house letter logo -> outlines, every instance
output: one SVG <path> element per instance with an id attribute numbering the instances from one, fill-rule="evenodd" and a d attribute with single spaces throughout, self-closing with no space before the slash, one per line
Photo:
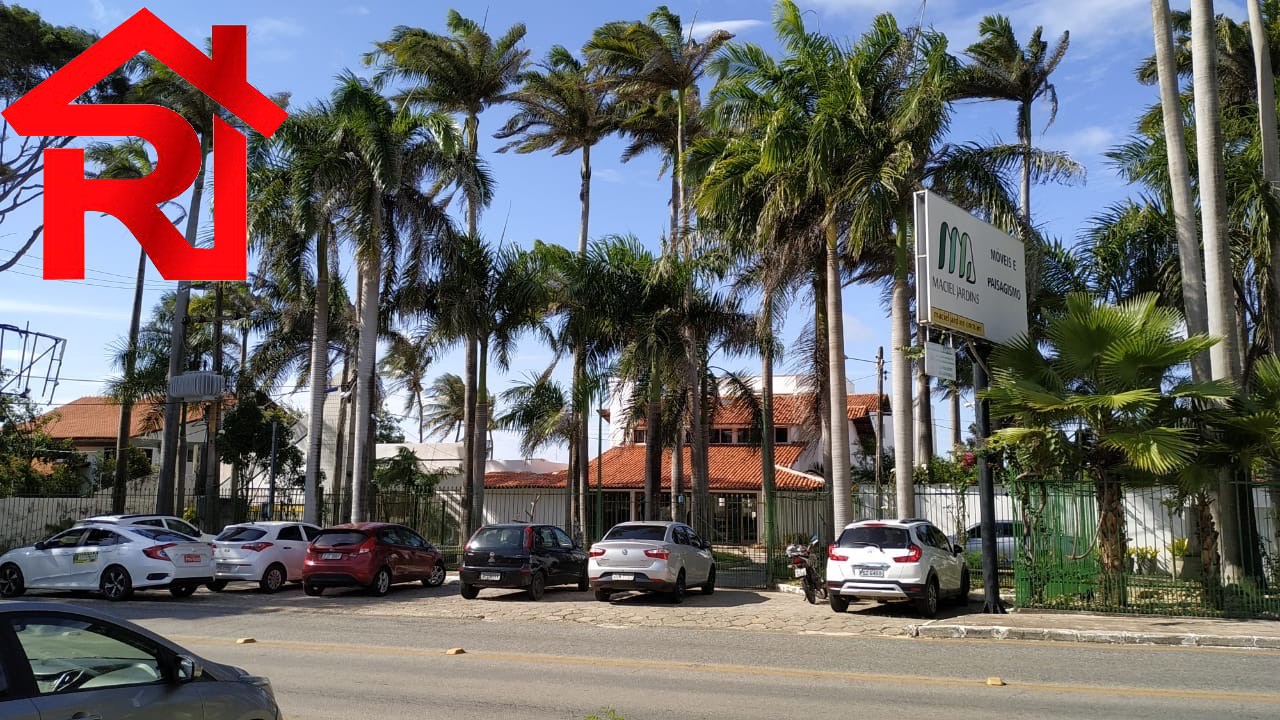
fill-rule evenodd
<path id="1" fill-rule="evenodd" d="M 17 132 L 25 136 L 130 136 L 142 138 L 156 148 L 155 170 L 145 177 L 125 180 L 85 178 L 83 148 L 45 149 L 44 272 L 45 279 L 84 279 L 84 214 L 97 211 L 116 217 L 134 234 L 162 276 L 169 280 L 245 280 L 247 275 L 246 201 L 246 137 L 222 118 L 212 117 L 214 243 L 210 248 L 191 247 L 158 206 L 186 191 L 195 181 L 201 162 L 201 140 L 191 125 L 175 111 L 152 104 L 84 105 L 74 102 L 91 87 L 142 51 L 150 54 L 256 132 L 270 137 L 286 118 L 285 111 L 247 82 L 245 26 L 213 26 L 211 58 L 147 10 L 142 9 L 9 107 L 3 115 Z"/>
<path id="2" fill-rule="evenodd" d="M 974 259 L 973 246 L 968 233 L 962 233 L 958 228 L 949 226 L 947 222 L 941 222 L 937 270 L 945 270 L 970 284 L 976 284 L 976 265 Z"/>

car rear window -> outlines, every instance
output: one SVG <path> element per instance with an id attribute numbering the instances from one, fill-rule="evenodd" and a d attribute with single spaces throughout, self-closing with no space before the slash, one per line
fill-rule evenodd
<path id="1" fill-rule="evenodd" d="M 237 542 L 248 542 L 258 540 L 266 535 L 266 531 L 260 528 L 246 527 L 229 527 L 216 537 L 216 541 Z"/>
<path id="2" fill-rule="evenodd" d="M 158 542 L 192 542 L 192 538 L 166 529 L 162 529 L 146 527 L 133 526 L 128 529 L 139 535 Z"/>
<path id="3" fill-rule="evenodd" d="M 666 527 L 659 525 L 627 525 L 625 526 L 616 526 L 607 533 L 603 540 L 625 540 L 662 541 L 666 533 Z"/>
<path id="4" fill-rule="evenodd" d="M 523 550 L 525 546 L 525 527 L 491 527 L 479 529 L 468 544 L 474 550 Z"/>
<path id="5" fill-rule="evenodd" d="M 877 546 L 881 548 L 906 548 L 910 543 L 907 530 L 902 528 L 882 526 L 862 526 L 847 529 L 842 533 L 837 543 L 838 547 L 855 547 L 862 544 L 868 544 Z"/>
<path id="6" fill-rule="evenodd" d="M 317 547 L 335 547 L 357 545 L 365 541 L 369 537 L 364 533 L 359 531 L 347 530 L 335 530 L 333 531 L 323 531 L 312 543 Z"/>

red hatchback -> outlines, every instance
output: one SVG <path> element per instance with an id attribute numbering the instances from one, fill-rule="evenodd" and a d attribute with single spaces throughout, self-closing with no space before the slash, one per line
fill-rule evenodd
<path id="1" fill-rule="evenodd" d="M 392 584 L 419 581 L 431 588 L 444 583 L 446 572 L 442 554 L 432 545 L 411 529 L 400 525 L 381 523 L 352 523 L 323 529 L 308 548 L 302 572 L 305 594 L 313 596 L 321 595 L 325 587 L 365 586 L 375 596 L 385 595 Z"/>

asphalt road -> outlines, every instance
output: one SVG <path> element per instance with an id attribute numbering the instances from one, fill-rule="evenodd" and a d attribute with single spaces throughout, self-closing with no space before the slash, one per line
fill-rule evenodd
<path id="1" fill-rule="evenodd" d="M 109 605 L 99 600 L 71 599 L 128 617 L 214 660 L 232 663 L 271 678 L 286 717 L 306 720 L 429 718 L 488 719 L 503 717 L 577 719 L 612 708 L 627 720 L 679 718 L 751 718 L 943 716 L 998 716 L 1004 718 L 1280 718 L 1280 652 L 1201 649 L 1079 646 L 1056 643 L 923 640 L 656 628 L 621 628 L 562 622 L 524 622 L 259 611 L 240 615 L 222 604 L 156 601 Z M 466 648 L 466 655 L 445 655 L 450 647 Z M 1008 684 L 987 685 L 993 675 Z M 235 644 L 247 636 L 256 643 Z"/>

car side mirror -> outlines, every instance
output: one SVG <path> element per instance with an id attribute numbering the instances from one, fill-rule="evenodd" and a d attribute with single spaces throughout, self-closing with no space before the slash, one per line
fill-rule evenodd
<path id="1" fill-rule="evenodd" d="M 174 681 L 179 684 L 183 684 L 193 682 L 203 676 L 203 668 L 194 658 L 187 656 L 178 656 L 175 663 Z"/>
<path id="2" fill-rule="evenodd" d="M 36 550 L 43 551 L 48 547 L 44 541 L 39 541 L 33 544 L 33 548 Z"/>
<path id="3" fill-rule="evenodd" d="M 702 540 L 701 545 L 702 549 L 710 551 L 711 549 L 711 545 L 709 541 Z"/>
<path id="4" fill-rule="evenodd" d="M 964 547 L 958 544 L 953 544 L 952 548 L 955 555 L 961 555 L 964 551 Z"/>

